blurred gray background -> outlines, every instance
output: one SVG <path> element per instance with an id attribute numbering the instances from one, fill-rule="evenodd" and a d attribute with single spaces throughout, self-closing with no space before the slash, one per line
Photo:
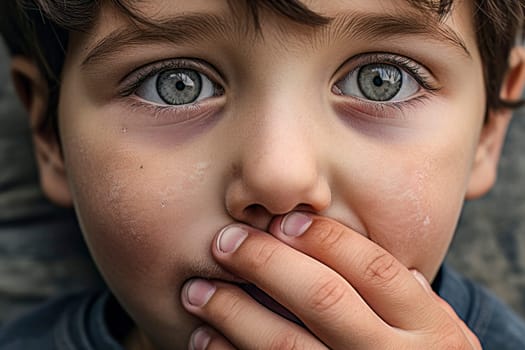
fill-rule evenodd
<path id="1" fill-rule="evenodd" d="M 51 295 L 100 283 L 87 254 L 72 212 L 54 207 L 44 199 L 38 185 L 26 117 L 15 95 L 8 77 L 6 52 L 0 41 L 0 324 Z M 451 250 L 447 258 L 448 262 L 461 272 L 488 287 L 508 303 L 521 315 L 525 316 L 525 219 L 525 155 L 521 153 L 525 148 L 525 111 L 516 113 L 505 147 L 500 167 L 500 176 L 495 187 L 489 195 L 480 200 L 466 204 Z"/>
<path id="2" fill-rule="evenodd" d="M 447 259 L 449 263 L 466 275 L 486 286 L 498 295 L 525 317 L 525 152 L 525 108 L 515 112 L 504 148 L 499 167 L 499 175 L 496 185 L 488 195 L 481 199 L 466 203 L 459 223 L 457 232 Z"/>
<path id="3" fill-rule="evenodd" d="M 73 211 L 59 208 L 52 205 L 45 199 L 39 187 L 31 141 L 29 135 L 28 120 L 15 94 L 9 78 L 7 54 L 0 37 L 0 325 L 7 320 L 13 318 L 49 297 L 56 294 L 99 285 L 100 281 L 87 252 Z"/>

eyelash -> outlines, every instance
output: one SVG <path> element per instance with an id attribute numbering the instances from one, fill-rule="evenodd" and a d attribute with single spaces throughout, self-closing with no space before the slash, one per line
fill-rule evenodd
<path id="1" fill-rule="evenodd" d="M 149 78 L 164 71 L 171 69 L 183 68 L 186 69 L 193 69 L 207 75 L 210 79 L 216 88 L 220 91 L 223 89 L 221 85 L 215 82 L 216 74 L 213 74 L 207 64 L 204 63 L 197 59 L 188 59 L 181 58 L 174 60 L 162 61 L 148 65 L 144 68 L 137 68 L 130 76 L 123 79 L 120 83 L 124 86 L 118 93 L 120 97 L 127 97 L 131 95 Z M 177 108 L 182 108 L 181 106 L 177 106 Z"/>
<path id="2" fill-rule="evenodd" d="M 397 119 L 408 109 L 416 107 L 426 102 L 431 97 L 428 95 L 434 95 L 442 89 L 428 72 L 431 71 L 423 65 L 407 57 L 401 55 L 381 52 L 375 53 L 364 53 L 351 58 L 347 62 L 358 62 L 352 64 L 353 68 L 346 71 L 338 81 L 348 75 L 370 64 L 387 64 L 392 65 L 403 70 L 409 74 L 428 94 L 422 94 L 405 100 L 393 102 L 385 101 L 386 102 L 369 101 L 363 98 L 344 96 L 358 102 L 367 112 L 368 115 L 388 115 L 393 112 Z M 336 95 L 342 95 L 334 89 L 338 89 L 334 83 L 332 90 Z M 343 110 L 350 108 L 352 111 L 353 107 L 348 106 L 343 106 Z M 384 117 L 376 117 L 380 119 L 384 119 Z"/>
<path id="3" fill-rule="evenodd" d="M 439 88 L 426 71 L 427 69 L 422 65 L 407 57 L 388 53 L 363 53 L 348 60 L 359 62 L 350 70 L 346 71 L 345 76 L 367 65 L 374 64 L 389 64 L 404 70 L 414 78 L 419 85 L 429 93 L 434 94 L 441 89 Z M 194 59 L 187 59 L 182 58 L 175 60 L 161 61 L 147 66 L 136 69 L 132 74 L 121 81 L 123 88 L 117 93 L 121 97 L 129 97 L 149 78 L 165 70 L 180 68 L 188 68 L 197 70 L 209 76 L 218 91 L 223 91 L 223 87 L 215 82 L 214 76 L 216 76 L 206 64 Z M 407 107 L 411 107 L 424 101 L 430 96 L 426 95 L 421 95 L 403 101 L 391 102 L 372 102 L 360 99 L 360 103 L 364 104 L 373 109 L 378 113 L 390 108 L 394 109 L 398 112 L 402 111 Z M 199 110 L 200 103 L 180 106 L 171 106 L 155 105 L 150 103 L 136 100 L 133 104 L 133 108 L 145 107 L 156 119 L 160 115 L 175 109 L 181 112 L 191 110 L 195 111 Z M 332 88 L 335 89 L 335 83 Z"/>
<path id="4" fill-rule="evenodd" d="M 421 87 L 430 92 L 434 92 L 439 91 L 440 88 L 435 85 L 437 83 L 431 82 L 431 78 L 426 71 L 425 73 L 426 67 L 407 57 L 388 53 L 367 53 L 365 54 L 361 54 L 352 58 L 351 61 L 357 61 L 359 62 L 356 67 L 351 70 L 346 72 L 345 75 L 351 72 L 359 69 L 367 65 L 374 64 L 387 64 L 392 65 L 404 70 L 412 76 L 418 83 Z"/>
<path id="5" fill-rule="evenodd" d="M 188 69 L 193 69 L 207 75 L 217 91 L 222 93 L 224 89 L 217 81 L 217 75 L 209 65 L 196 59 L 177 58 L 179 59 L 161 61 L 144 66 L 136 69 L 119 83 L 123 86 L 118 93 L 119 98 L 126 98 L 134 94 L 146 80 L 166 70 L 181 68 Z M 188 104 L 176 106 L 166 105 L 159 105 L 138 99 L 134 99 L 130 105 L 126 102 L 134 111 L 139 109 L 144 113 L 151 116 L 156 120 L 169 119 L 174 119 L 179 122 L 183 121 L 191 115 L 196 115 L 203 111 L 203 107 L 201 103 Z"/>

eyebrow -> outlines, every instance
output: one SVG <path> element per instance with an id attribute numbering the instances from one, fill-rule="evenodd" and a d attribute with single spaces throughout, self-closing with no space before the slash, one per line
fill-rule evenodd
<path id="1" fill-rule="evenodd" d="M 86 66 L 100 62 L 104 62 L 107 58 L 124 49 L 139 46 L 146 44 L 169 42 L 175 45 L 183 45 L 208 40 L 216 39 L 218 35 L 226 36 L 235 31 L 234 28 L 239 26 L 234 18 L 227 18 L 212 14 L 195 13 L 193 14 L 181 15 L 163 20 L 158 23 L 133 23 L 126 27 L 115 30 L 96 43 L 86 56 L 81 65 Z"/>
<path id="2" fill-rule="evenodd" d="M 415 11 L 406 11 L 399 15 L 393 14 L 377 14 L 361 13 L 357 16 L 355 12 L 338 16 L 333 21 L 332 27 L 328 30 L 330 36 L 337 37 L 346 37 L 350 36 L 355 39 L 360 39 L 369 41 L 378 40 L 385 40 L 385 38 L 392 38 L 398 36 L 410 35 L 419 36 L 439 42 L 447 43 L 452 47 L 458 50 L 468 58 L 473 58 L 466 44 L 459 34 L 449 26 L 441 21 L 437 16 L 428 15 L 427 12 Z"/>
<path id="3" fill-rule="evenodd" d="M 148 44 L 169 42 L 175 45 L 194 45 L 199 42 L 217 40 L 218 37 L 231 37 L 234 32 L 241 38 L 248 40 L 253 38 L 247 36 L 250 27 L 237 18 L 201 13 L 192 13 L 168 18 L 157 23 L 146 23 L 135 24 L 115 30 L 96 43 L 83 60 L 82 68 L 105 61 L 125 49 Z M 454 48 L 461 51 L 468 59 L 472 57 L 465 43 L 456 31 L 432 16 L 425 16 L 420 12 L 405 12 L 401 14 L 376 14 L 353 11 L 333 18 L 331 22 L 322 29 L 331 38 L 350 38 L 370 41 L 377 40 L 384 41 L 389 38 L 406 35 L 422 36 L 435 41 L 447 43 Z M 258 31 L 253 26 L 252 31 Z"/>

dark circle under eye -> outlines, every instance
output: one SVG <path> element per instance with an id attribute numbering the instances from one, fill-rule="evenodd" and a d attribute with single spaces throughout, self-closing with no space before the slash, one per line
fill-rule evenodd
<path id="1" fill-rule="evenodd" d="M 202 80 L 200 76 L 196 71 L 188 69 L 173 69 L 160 73 L 156 82 L 156 87 L 159 95 L 162 99 L 165 102 L 172 105 L 181 105 L 194 102 L 200 95 L 202 88 Z"/>
<path id="2" fill-rule="evenodd" d="M 395 66 L 384 64 L 370 64 L 360 68 L 358 74 L 358 85 L 361 92 L 368 99 L 376 101 L 388 101 L 395 97 L 401 89 L 403 81 L 402 72 Z"/>

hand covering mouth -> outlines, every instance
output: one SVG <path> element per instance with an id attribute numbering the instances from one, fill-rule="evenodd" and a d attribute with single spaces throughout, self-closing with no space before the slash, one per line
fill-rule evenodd
<path id="1" fill-rule="evenodd" d="M 253 298 L 253 299 L 270 310 L 287 319 L 288 320 L 306 328 L 304 324 L 300 319 L 287 309 L 276 301 L 266 293 L 254 285 L 252 284 L 239 284 L 240 288 Z"/>

